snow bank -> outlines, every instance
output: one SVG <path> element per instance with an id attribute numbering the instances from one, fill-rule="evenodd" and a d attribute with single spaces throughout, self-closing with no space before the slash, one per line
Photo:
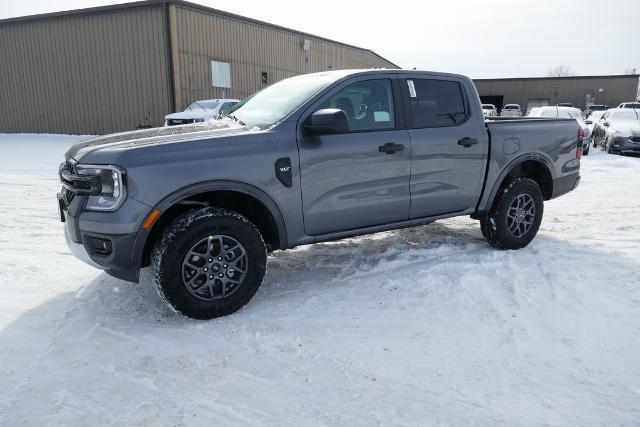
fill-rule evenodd
<path id="1" fill-rule="evenodd" d="M 2 160 L 0 160 L 0 173 L 26 173 L 34 175 L 57 175 L 58 167 L 64 160 L 64 152 L 75 143 L 91 137 L 87 136 L 53 135 L 43 134 L 0 134 L 0 153 L 2 153 Z"/>
<path id="2" fill-rule="evenodd" d="M 233 316 L 201 323 L 177 316 L 165 307 L 150 286 L 146 272 L 140 286 L 117 280 L 74 259 L 67 251 L 56 214 L 57 167 L 73 138 L 0 136 L 3 155 L 0 165 L 0 366 L 0 425 L 123 424 L 204 425 L 440 425 L 444 424 L 567 425 L 636 424 L 640 418 L 640 259 L 640 193 L 633 177 L 640 177 L 640 159 L 611 156 L 594 149 L 582 162 L 582 184 L 576 192 L 547 203 L 540 234 L 528 248 L 514 252 L 494 250 L 483 241 L 477 223 L 465 217 L 442 221 L 427 226 L 300 248 L 271 256 L 266 281 L 252 302 Z"/>

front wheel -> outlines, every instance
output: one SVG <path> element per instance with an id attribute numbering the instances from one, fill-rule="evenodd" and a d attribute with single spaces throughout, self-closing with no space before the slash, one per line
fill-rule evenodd
<path id="1" fill-rule="evenodd" d="M 227 210 L 208 207 L 190 211 L 178 217 L 167 228 L 153 250 L 151 261 L 152 278 L 158 293 L 176 312 L 195 319 L 209 319 L 230 314 L 236 311 L 249 301 L 262 283 L 266 269 L 266 248 L 261 235 L 254 225 L 241 215 Z"/>
<path id="2" fill-rule="evenodd" d="M 543 197 L 540 188 L 536 182 L 529 178 L 521 177 L 513 180 L 499 193 L 491 209 L 481 220 L 482 233 L 491 245 L 500 249 L 519 249 L 528 245 L 536 235 L 543 217 Z"/>

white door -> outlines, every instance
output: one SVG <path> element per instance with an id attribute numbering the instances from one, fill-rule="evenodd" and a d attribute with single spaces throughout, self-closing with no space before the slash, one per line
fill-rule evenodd
<path id="1" fill-rule="evenodd" d="M 550 99 L 538 98 L 527 99 L 527 109 L 526 114 L 528 115 L 532 108 L 541 107 L 550 105 Z"/>

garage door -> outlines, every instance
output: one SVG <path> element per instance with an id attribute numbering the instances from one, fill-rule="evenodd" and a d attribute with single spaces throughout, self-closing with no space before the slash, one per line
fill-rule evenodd
<path id="1" fill-rule="evenodd" d="M 527 114 L 529 113 L 532 108 L 540 107 L 545 106 L 549 106 L 550 104 L 550 99 L 538 98 L 527 99 Z"/>

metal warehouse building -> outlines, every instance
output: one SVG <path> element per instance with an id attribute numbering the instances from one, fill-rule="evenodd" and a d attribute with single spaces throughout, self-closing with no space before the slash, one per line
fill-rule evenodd
<path id="1" fill-rule="evenodd" d="M 39 132 L 82 134 L 100 134 L 162 125 L 165 114 L 183 109 L 195 100 L 227 97 L 242 98 L 278 80 L 298 74 L 332 69 L 369 68 L 398 68 L 394 64 L 372 51 L 179 0 L 152 0 L 126 4 L 0 20 L 0 132 Z"/>
<path id="2" fill-rule="evenodd" d="M 623 102 L 635 101 L 638 95 L 639 75 L 584 76 L 531 78 L 479 79 L 473 80 L 483 103 L 493 104 L 500 110 L 504 104 L 515 103 L 528 110 L 534 107 L 549 105 L 555 105 L 559 103 L 568 102 L 579 108 L 583 109 L 592 104 L 602 104 L 614 107 Z"/>

